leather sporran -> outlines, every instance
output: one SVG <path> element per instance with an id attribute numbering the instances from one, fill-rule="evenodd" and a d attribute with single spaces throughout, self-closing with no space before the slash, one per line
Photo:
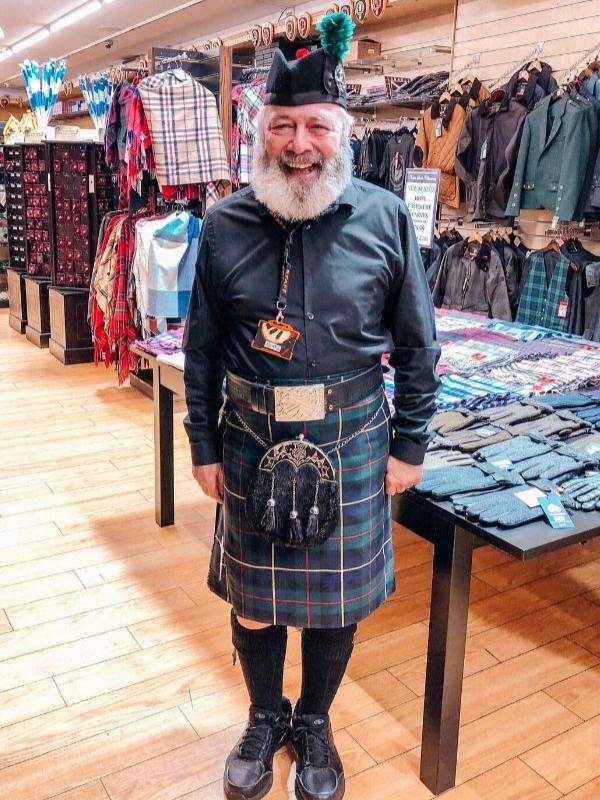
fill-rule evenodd
<path id="1" fill-rule="evenodd" d="M 269 448 L 261 460 L 254 478 L 249 485 L 246 502 L 247 514 L 255 530 L 271 543 L 300 548 L 321 544 L 328 538 L 337 525 L 340 513 L 339 502 L 339 492 L 334 468 L 327 454 L 320 448 L 300 436 L 298 439 L 283 441 Z"/>

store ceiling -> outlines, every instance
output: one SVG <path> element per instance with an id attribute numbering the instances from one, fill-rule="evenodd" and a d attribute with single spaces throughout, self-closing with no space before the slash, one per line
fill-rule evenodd
<path id="1" fill-rule="evenodd" d="M 207 38 L 222 30 L 238 27 L 268 18 L 275 18 L 287 6 L 280 0 L 170 0 L 105 0 L 100 10 L 66 28 L 51 34 L 48 38 L 0 62 L 0 83 L 6 86 L 23 87 L 19 74 L 19 62 L 26 58 L 44 61 L 52 57 L 67 57 L 69 78 L 74 79 L 81 73 L 102 69 L 127 57 L 146 52 L 152 46 L 167 46 Z M 5 34 L 0 43 L 0 48 L 12 45 L 83 5 L 84 0 L 0 0 L 0 24 Z M 113 41 L 112 47 L 107 49 L 106 42 Z"/>

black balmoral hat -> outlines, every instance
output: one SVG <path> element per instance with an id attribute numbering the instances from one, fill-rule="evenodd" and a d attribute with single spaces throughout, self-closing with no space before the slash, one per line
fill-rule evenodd
<path id="1" fill-rule="evenodd" d="M 346 108 L 347 104 L 346 79 L 342 63 L 348 51 L 355 25 L 351 18 L 343 12 L 335 12 L 324 16 L 317 25 L 320 35 L 321 48 L 288 62 L 279 50 L 275 50 L 273 63 L 267 78 L 265 104 L 288 106 L 297 106 L 318 103 L 333 103 Z"/>

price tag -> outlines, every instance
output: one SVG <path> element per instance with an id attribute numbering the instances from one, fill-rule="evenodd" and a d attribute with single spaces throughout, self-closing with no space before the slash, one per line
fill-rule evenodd
<path id="1" fill-rule="evenodd" d="M 488 142 L 487 138 L 486 138 L 481 148 L 481 151 L 480 158 L 483 162 L 485 160 L 487 156 L 488 146 Z"/>
<path id="2" fill-rule="evenodd" d="M 488 425 L 480 428 L 475 429 L 471 431 L 481 438 L 488 438 L 495 435 L 499 433 L 500 429 L 493 426 Z"/>
<path id="3" fill-rule="evenodd" d="M 598 452 L 600 452 L 600 445 L 598 444 L 592 444 L 585 448 L 585 452 L 589 455 L 593 455 Z"/>
<path id="4" fill-rule="evenodd" d="M 507 458 L 496 460 L 490 462 L 492 465 L 500 469 L 509 469 L 513 466 L 513 462 Z"/>
<path id="5" fill-rule="evenodd" d="M 541 499 L 547 496 L 540 490 L 536 488 L 529 488 L 514 494 L 530 508 L 539 507 Z"/>
<path id="6" fill-rule="evenodd" d="M 552 527 L 556 529 L 566 529 L 574 527 L 574 522 L 564 507 L 559 497 L 555 493 L 541 498 L 539 504 L 542 508 Z"/>
<path id="7" fill-rule="evenodd" d="M 565 319 L 567 316 L 569 301 L 564 299 L 559 302 L 557 312 L 558 318 Z"/>
<path id="8" fill-rule="evenodd" d="M 95 175 L 90 173 L 88 176 L 88 181 L 89 185 L 88 190 L 90 194 L 94 194 L 95 192 Z"/>
<path id="9" fill-rule="evenodd" d="M 435 132 L 435 137 L 440 139 L 443 133 L 443 122 L 441 118 L 436 119 Z"/>

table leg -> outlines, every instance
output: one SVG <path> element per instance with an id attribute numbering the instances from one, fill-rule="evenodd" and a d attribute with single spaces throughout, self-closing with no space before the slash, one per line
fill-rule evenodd
<path id="1" fill-rule="evenodd" d="M 427 787 L 437 795 L 455 786 L 459 727 L 467 624 L 474 537 L 468 532 L 456 526 L 452 535 L 439 538 L 435 544 L 424 709 L 420 777 Z"/>
<path id="2" fill-rule="evenodd" d="M 174 524 L 174 453 L 173 430 L 173 392 L 160 383 L 160 364 L 155 364 L 153 368 L 154 429 L 155 465 L 155 521 L 161 527 Z"/>

